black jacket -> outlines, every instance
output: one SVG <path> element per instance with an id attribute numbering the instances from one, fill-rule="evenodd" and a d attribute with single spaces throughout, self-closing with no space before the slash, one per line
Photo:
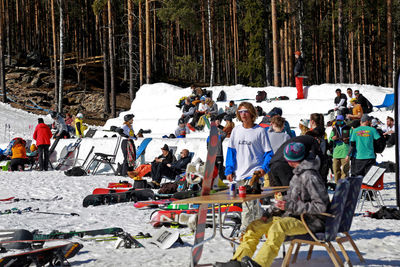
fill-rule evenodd
<path id="1" fill-rule="evenodd" d="M 370 103 L 368 99 L 367 99 L 361 94 L 359 94 L 358 99 L 357 97 L 358 102 L 361 106 L 364 114 L 368 114 L 368 113 L 372 112 L 373 108 L 372 104 Z"/>
<path id="2" fill-rule="evenodd" d="M 190 163 L 191 159 L 188 155 L 187 157 L 183 158 L 181 158 L 175 162 L 171 164 L 171 170 L 177 175 L 178 175 L 185 172 L 186 170 L 187 165 Z"/>
<path id="3" fill-rule="evenodd" d="M 343 104 L 342 105 L 343 107 L 347 107 L 347 98 L 345 94 L 341 93 L 341 95 L 336 97 L 335 97 L 334 101 L 335 105 L 340 104 L 338 103 L 342 100 L 340 99 L 344 99 L 345 100 Z"/>
<path id="4" fill-rule="evenodd" d="M 296 61 L 294 69 L 294 73 L 295 77 L 303 75 L 304 69 L 304 61 L 302 57 L 299 57 Z"/>

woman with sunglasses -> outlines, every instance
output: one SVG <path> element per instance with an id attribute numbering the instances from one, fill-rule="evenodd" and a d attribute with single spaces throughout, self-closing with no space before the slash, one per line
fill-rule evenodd
<path id="1" fill-rule="evenodd" d="M 255 171 L 260 171 L 263 176 L 269 171 L 269 162 L 273 154 L 272 150 L 268 141 L 265 129 L 255 124 L 257 113 L 253 105 L 248 102 L 242 102 L 239 106 L 236 112 L 236 117 L 242 124 L 233 128 L 230 138 L 227 151 L 225 175 L 229 181 L 236 181 L 239 185 L 243 185 L 252 176 Z M 247 225 L 252 221 L 261 217 L 262 215 L 262 210 L 256 200 L 243 205 L 242 220 L 242 229 L 246 229 Z"/>

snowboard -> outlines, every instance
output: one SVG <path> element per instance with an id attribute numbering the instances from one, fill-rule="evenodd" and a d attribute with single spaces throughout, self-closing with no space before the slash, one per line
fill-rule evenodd
<path id="1" fill-rule="evenodd" d="M 145 138 L 138 147 L 136 151 L 136 160 L 140 158 L 143 154 L 144 155 L 145 150 L 150 142 L 151 142 L 152 138 Z"/>
<path id="2" fill-rule="evenodd" d="M 55 230 L 48 234 L 43 234 L 39 233 L 36 229 L 33 233 L 33 238 L 34 240 L 55 239 L 67 239 L 71 238 L 75 236 L 81 237 L 86 236 L 107 235 L 111 235 L 109 234 L 115 235 L 124 232 L 122 228 L 117 227 L 114 227 L 110 228 L 106 228 L 93 230 L 77 231 L 62 232 Z"/>
<path id="3" fill-rule="evenodd" d="M 120 181 L 117 183 L 112 183 L 114 182 L 109 183 L 107 187 L 110 188 L 131 188 L 132 186 L 132 184 L 127 181 Z"/>
<path id="4" fill-rule="evenodd" d="M 76 242 L 74 243 L 70 243 L 38 249 L 22 253 L 6 256 L 0 259 L 0 266 L 15 267 L 20 267 L 29 266 L 32 264 L 36 264 L 36 266 L 43 266 L 47 264 L 54 266 L 58 261 L 61 266 L 65 266 L 65 260 L 69 259 L 76 255 L 83 246 L 82 244 Z"/>
<path id="5" fill-rule="evenodd" d="M 126 192 L 130 190 L 129 188 L 95 188 L 92 193 L 93 195 L 100 194 L 104 194 L 117 193 Z"/>
<path id="6" fill-rule="evenodd" d="M 150 242 L 156 245 L 160 248 L 165 250 L 169 248 L 177 242 L 178 242 L 183 245 L 183 242 L 180 237 L 180 233 L 177 231 L 173 231 L 173 232 L 163 229 L 162 229 L 155 233 L 154 236 Z"/>
<path id="7" fill-rule="evenodd" d="M 206 163 L 205 168 L 204 178 L 203 178 L 201 195 L 203 196 L 211 194 L 210 193 L 213 181 L 213 175 L 218 145 L 219 140 L 217 127 L 215 121 L 211 121 L 211 126 L 209 138 L 209 143 Z M 196 226 L 194 245 L 192 249 L 192 265 L 196 266 L 200 260 L 202 253 L 203 245 L 199 245 L 204 239 L 206 224 L 207 216 L 208 204 L 200 204 L 197 220 L 197 228 Z"/>
<path id="8" fill-rule="evenodd" d="M 139 201 L 135 203 L 134 202 L 134 207 L 137 208 L 156 208 L 160 206 L 161 205 L 168 205 L 174 201 L 179 200 L 174 198 L 170 198 L 168 199 L 157 200 L 147 201 Z"/>
<path id="9" fill-rule="evenodd" d="M 154 198 L 154 192 L 150 189 L 143 189 L 141 190 L 132 190 L 124 192 L 119 193 L 99 194 L 94 194 L 86 196 L 83 200 L 83 207 L 87 207 L 93 205 L 93 206 L 115 204 L 125 202 L 134 202 L 152 199 Z"/>

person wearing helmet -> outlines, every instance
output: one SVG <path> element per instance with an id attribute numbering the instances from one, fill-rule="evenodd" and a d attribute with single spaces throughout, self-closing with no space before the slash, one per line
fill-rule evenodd
<path id="1" fill-rule="evenodd" d="M 83 117 L 84 117 L 82 113 L 78 113 L 76 116 L 75 121 L 75 133 L 79 138 L 83 138 L 84 136 L 84 131 L 85 131 L 87 127 L 84 125 L 83 124 Z"/>
<path id="2" fill-rule="evenodd" d="M 135 167 L 136 155 L 136 150 L 134 142 L 137 138 L 132 127 L 134 115 L 132 114 L 126 114 L 124 117 L 124 122 L 122 127 L 120 131 L 119 130 L 120 135 L 124 138 L 121 143 L 121 148 L 124 158 L 123 164 L 122 165 L 121 174 L 122 176 L 126 176 L 128 175 L 128 171 L 133 171 L 134 165 Z"/>

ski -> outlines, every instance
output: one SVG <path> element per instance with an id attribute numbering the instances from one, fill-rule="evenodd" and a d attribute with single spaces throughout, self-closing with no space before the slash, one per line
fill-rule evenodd
<path id="1" fill-rule="evenodd" d="M 43 234 L 39 233 L 36 229 L 33 233 L 33 239 L 35 240 L 52 239 L 67 239 L 71 238 L 75 236 L 80 237 L 88 236 L 105 235 L 116 235 L 120 233 L 124 232 L 122 228 L 117 227 L 113 227 L 111 228 L 106 228 L 93 230 L 77 231 L 62 232 L 55 230 L 48 234 Z"/>
<path id="2" fill-rule="evenodd" d="M 10 197 L 8 198 L 0 199 L 0 201 L 9 201 L 14 199 L 16 197 Z"/>
<path id="3" fill-rule="evenodd" d="M 83 246 L 82 244 L 75 242 L 74 243 L 70 243 L 38 249 L 22 253 L 6 256 L 0 259 L 0 266 L 29 266 L 32 264 L 36 264 L 36 266 L 43 266 L 47 264 L 53 266 L 56 264 L 61 264 L 61 266 L 66 266 L 65 263 L 66 260 L 76 255 Z"/>
<path id="4" fill-rule="evenodd" d="M 135 203 L 134 202 L 134 207 L 137 208 L 141 209 L 142 208 L 156 208 L 163 205 L 168 205 L 174 201 L 179 200 L 174 198 L 170 198 L 168 199 L 157 200 L 147 201 L 139 201 Z"/>
<path id="5" fill-rule="evenodd" d="M 206 163 L 204 176 L 202 184 L 201 196 L 209 195 L 212 185 L 215 162 L 218 144 L 218 132 L 215 121 L 212 121 L 209 139 L 209 143 Z M 196 226 L 194 245 L 191 252 L 192 254 L 192 266 L 196 266 L 200 260 L 202 254 L 204 237 L 205 233 L 207 214 L 208 208 L 208 204 L 200 204 L 197 220 L 197 228 Z"/>
<path id="6" fill-rule="evenodd" d="M 28 202 L 33 201 L 37 201 L 48 202 L 62 200 L 63 198 L 64 197 L 56 196 L 52 198 L 43 199 L 39 198 L 13 198 L 12 200 L 13 202 L 26 201 Z"/>

